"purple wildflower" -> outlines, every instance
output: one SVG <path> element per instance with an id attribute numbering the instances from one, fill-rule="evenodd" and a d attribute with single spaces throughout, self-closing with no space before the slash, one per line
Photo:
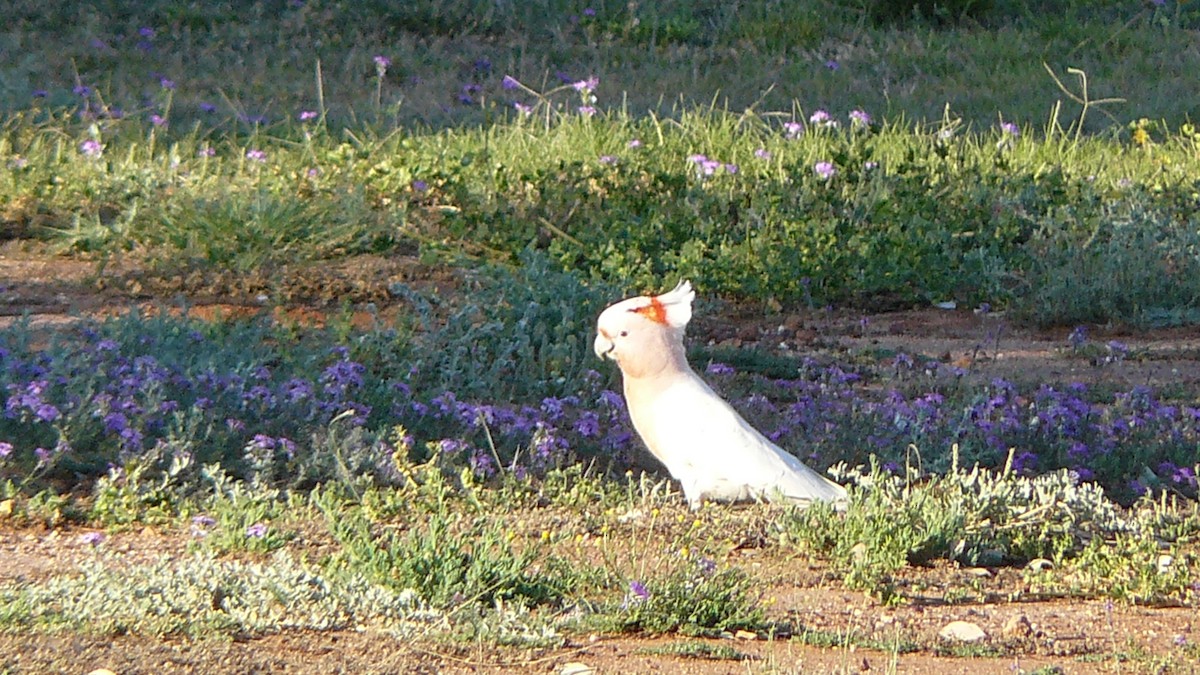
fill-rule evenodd
<path id="1" fill-rule="evenodd" d="M 93 139 L 83 141 L 80 145 L 80 149 L 81 153 L 90 158 L 97 158 L 102 155 L 104 146 L 98 141 Z"/>
<path id="2" fill-rule="evenodd" d="M 849 114 L 852 126 L 857 128 L 862 127 L 866 127 L 870 125 L 872 120 L 869 114 L 860 109 L 854 109 Z"/>
<path id="3" fill-rule="evenodd" d="M 10 455 L 13 451 L 13 444 L 6 442 L 0 442 L 0 458 L 4 458 Z"/>
<path id="4" fill-rule="evenodd" d="M 378 76 L 382 77 L 390 66 L 392 62 L 390 58 L 382 55 L 377 55 L 372 58 L 375 65 Z"/>
<path id="5" fill-rule="evenodd" d="M 202 514 L 192 517 L 190 530 L 193 537 L 207 537 L 209 528 L 216 525 L 217 521 L 210 516 Z"/>
<path id="6" fill-rule="evenodd" d="M 512 90 L 516 89 L 520 87 L 519 81 L 510 75 L 505 75 L 501 82 L 502 88 L 506 90 Z"/>
<path id="7" fill-rule="evenodd" d="M 597 13 L 595 9 L 590 7 L 586 7 L 582 12 L 583 15 L 589 17 L 595 17 Z"/>
<path id="8" fill-rule="evenodd" d="M 838 62 L 834 59 L 828 59 L 824 64 L 826 68 L 832 71 L 838 70 L 840 66 Z"/>
<path id="9" fill-rule="evenodd" d="M 348 360 L 339 360 L 326 368 L 322 373 L 321 380 L 327 393 L 336 394 L 343 394 L 353 388 L 361 387 L 364 383 L 363 376 L 365 372 L 365 368 L 362 364 Z"/>
<path id="10" fill-rule="evenodd" d="M 86 545 L 95 546 L 102 542 L 105 538 L 104 534 L 100 532 L 89 532 L 79 536 L 79 542 Z"/>
<path id="11" fill-rule="evenodd" d="M 598 158 L 599 163 L 606 165 L 613 165 L 617 164 L 618 160 L 617 156 L 609 155 L 603 155 Z"/>
<path id="12" fill-rule="evenodd" d="M 784 123 L 783 127 L 785 132 L 785 137 L 789 139 L 794 139 L 799 137 L 804 131 L 805 127 L 803 123 L 798 121 L 790 121 Z"/>
<path id="13" fill-rule="evenodd" d="M 152 114 L 150 117 L 150 121 L 153 126 L 158 127 L 162 127 L 167 124 L 167 120 L 162 116 L 158 114 Z"/>
<path id="14" fill-rule="evenodd" d="M 73 93 L 81 97 L 87 97 L 91 95 L 92 91 L 91 87 L 84 85 L 80 84 L 73 87 Z"/>
<path id="15" fill-rule="evenodd" d="M 758 158 L 765 160 L 770 160 L 773 154 L 764 148 L 760 147 L 754 151 L 754 155 Z"/>
<path id="16" fill-rule="evenodd" d="M 605 406 L 611 410 L 616 411 L 625 411 L 625 402 L 623 398 L 619 393 L 609 390 L 605 390 L 599 394 L 599 401 Z"/>
<path id="17" fill-rule="evenodd" d="M 1122 342 L 1116 340 L 1112 340 L 1105 345 L 1109 353 L 1106 357 L 1106 362 L 1118 362 L 1124 359 L 1128 353 L 1128 347 Z"/>
<path id="18" fill-rule="evenodd" d="M 725 363 L 713 362 L 706 367 L 706 373 L 715 376 L 720 376 L 731 375 L 735 373 L 735 369 Z"/>
<path id="19" fill-rule="evenodd" d="M 1015 123 L 1009 122 L 1000 123 L 1000 128 L 1003 133 L 1010 136 L 1016 137 L 1020 135 L 1020 129 Z"/>
<path id="20" fill-rule="evenodd" d="M 518 112 L 523 115 L 531 115 L 533 111 L 532 106 L 518 102 L 514 102 L 513 105 Z"/>
<path id="21" fill-rule="evenodd" d="M 468 463 L 475 475 L 481 478 L 488 478 L 496 474 L 495 461 L 491 455 L 480 449 L 474 449 L 468 458 Z"/>
<path id="22" fill-rule="evenodd" d="M 160 77 L 159 81 L 161 88 L 168 90 L 174 90 L 176 87 L 176 83 L 172 80 L 165 77 Z"/>
<path id="23" fill-rule="evenodd" d="M 214 104 L 207 102 L 201 102 L 198 106 L 201 112 L 208 113 L 210 114 L 216 112 L 217 108 Z"/>
<path id="24" fill-rule="evenodd" d="M 267 156 L 266 152 L 260 149 L 248 149 L 245 154 L 246 159 L 264 164 L 267 160 Z"/>
<path id="25" fill-rule="evenodd" d="M 579 114 L 585 117 L 591 117 L 595 115 L 597 111 L 595 107 L 588 105 L 583 106 L 579 106 L 577 110 L 578 110 Z"/>
<path id="26" fill-rule="evenodd" d="M 147 39 L 153 39 L 155 36 L 155 29 L 151 27 L 141 27 L 138 32 L 141 37 Z"/>
<path id="27" fill-rule="evenodd" d="M 212 157 L 216 155 L 215 149 L 210 146 L 206 146 L 201 148 L 197 151 L 197 157 Z"/>
<path id="28" fill-rule="evenodd" d="M 575 90 L 585 94 L 592 92 L 598 87 L 599 82 L 597 77 L 593 76 L 587 79 L 574 82 L 571 85 Z"/>
<path id="29" fill-rule="evenodd" d="M 251 525 L 246 528 L 245 535 L 249 538 L 264 538 L 268 529 L 266 524 L 260 522 Z"/>
<path id="30" fill-rule="evenodd" d="M 318 113 L 315 111 L 306 110 L 299 113 L 298 118 L 300 122 L 309 121 L 318 118 Z"/>
<path id="31" fill-rule="evenodd" d="M 627 146 L 628 148 L 633 149 L 641 148 L 644 145 L 640 139 L 635 138 L 628 141 Z"/>
<path id="32" fill-rule="evenodd" d="M 1085 326 L 1080 325 L 1075 327 L 1068 336 L 1067 340 L 1071 347 L 1077 350 L 1087 342 L 1087 330 Z"/>
<path id="33" fill-rule="evenodd" d="M 599 416 L 593 412 L 588 411 L 581 414 L 580 418 L 574 423 L 573 428 L 576 433 L 585 438 L 595 438 L 599 436 L 600 429 Z"/>
<path id="34" fill-rule="evenodd" d="M 822 161 L 814 164 L 814 171 L 822 180 L 829 180 L 835 175 L 837 171 L 835 167 L 831 162 L 826 161 Z"/>
<path id="35" fill-rule="evenodd" d="M 818 109 L 809 117 L 809 123 L 815 126 L 833 128 L 839 125 L 825 109 Z"/>
<path id="36" fill-rule="evenodd" d="M 412 190 L 416 192 L 425 192 L 428 188 L 427 182 L 423 180 L 418 179 L 411 182 L 411 186 Z"/>
<path id="37" fill-rule="evenodd" d="M 51 404 L 43 402 L 34 409 L 34 414 L 37 419 L 44 422 L 52 422 L 58 419 L 61 415 L 58 408 Z"/>
<path id="38" fill-rule="evenodd" d="M 256 448 L 266 450 L 274 449 L 276 445 L 276 441 L 273 437 L 263 434 L 256 434 L 251 441 L 250 445 Z"/>

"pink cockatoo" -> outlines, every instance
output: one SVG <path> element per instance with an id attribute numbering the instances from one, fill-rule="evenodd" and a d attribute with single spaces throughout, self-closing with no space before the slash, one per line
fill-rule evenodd
<path id="1" fill-rule="evenodd" d="M 847 498 L 845 488 L 813 471 L 753 428 L 703 380 L 688 365 L 683 342 L 685 328 L 691 318 L 694 292 L 689 281 L 682 281 L 673 291 L 653 297 L 638 296 L 613 304 L 600 314 L 594 348 L 598 356 L 616 361 L 622 373 L 626 402 L 634 426 L 651 453 L 679 480 L 688 503 L 694 510 L 705 500 L 729 502 L 747 500 L 764 500 L 804 504 L 826 500 L 843 506 Z"/>

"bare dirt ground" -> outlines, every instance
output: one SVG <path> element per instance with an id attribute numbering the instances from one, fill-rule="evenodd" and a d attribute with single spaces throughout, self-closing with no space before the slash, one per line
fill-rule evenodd
<path id="1" fill-rule="evenodd" d="M 365 632 L 297 632 L 220 640 L 72 634 L 0 634 L 0 673 L 87 673 L 103 667 L 117 673 L 545 673 L 581 672 L 748 673 L 1008 673 L 1023 672 L 1116 673 L 1165 672 L 1200 673 L 1200 664 L 1180 659 L 1178 641 L 1200 641 L 1200 618 L 1192 608 L 1117 606 L 1101 601 L 1040 597 L 1023 586 L 1019 570 L 964 570 L 950 564 L 908 571 L 907 604 L 889 608 L 844 588 L 825 571 L 766 550 L 733 551 L 730 562 L 755 567 L 771 584 L 771 616 L 790 624 L 795 632 L 867 637 L 881 645 L 911 640 L 919 649 L 895 656 L 887 651 L 848 647 L 818 647 L 801 638 L 698 640 L 672 636 L 573 636 L 563 648 L 548 650 L 474 648 Z M 1005 317 L 966 310 L 919 309 L 864 317 L 856 312 L 780 312 L 698 317 L 693 333 L 713 345 L 767 347 L 843 359 L 870 358 L 883 362 L 900 352 L 966 369 L 969 377 L 1055 382 L 1080 380 L 1120 387 L 1143 385 L 1200 390 L 1200 329 L 1173 329 L 1132 334 L 1115 328 L 1089 327 L 1092 351 L 1068 349 L 1068 329 L 1036 330 L 1016 325 Z M 25 315 L 32 324 L 51 331 L 85 315 L 107 315 L 138 307 L 150 310 L 182 293 L 199 316 L 252 314 L 280 304 L 277 284 L 212 277 L 146 278 L 136 269 L 109 265 L 98 282 L 96 263 L 54 257 L 11 241 L 0 248 L 0 327 Z M 437 288 L 455 283 L 446 275 L 421 270 L 415 261 L 366 258 L 300 275 L 307 292 L 282 299 L 288 318 L 317 321 L 338 301 L 373 302 L 382 316 L 404 309 L 389 302 L 385 285 L 399 281 Z M 37 580 L 72 570 L 95 552 L 73 529 L 15 528 L 0 521 L 0 583 Z M 134 565 L 163 555 L 183 555 L 187 532 L 148 529 L 110 534 L 102 546 Z M 975 623 L 989 635 L 977 657 L 938 638 L 938 630 L 955 619 Z M 682 649 L 701 653 L 719 646 L 731 647 L 741 658 L 719 660 L 674 654 Z M 1106 364 L 1104 343 L 1116 339 L 1128 346 L 1128 357 Z M 958 585 L 979 591 L 970 601 L 947 600 L 944 589 Z"/>
<path id="2" fill-rule="evenodd" d="M 1193 608 L 1129 606 L 1098 600 L 1041 597 L 1023 583 L 1020 572 L 1012 569 L 964 569 L 948 563 L 908 571 L 902 580 L 909 602 L 886 607 L 862 594 L 845 590 L 827 568 L 813 562 L 788 558 L 776 548 L 734 550 L 723 563 L 747 567 L 762 583 L 771 604 L 769 616 L 791 631 L 774 637 L 742 634 L 722 639 L 651 636 L 572 635 L 556 649 L 499 648 L 365 631 L 295 631 L 269 635 L 191 640 L 180 637 L 54 633 L 0 634 L 0 673 L 87 673 L 102 667 L 116 673 L 507 673 L 512 672 L 565 673 L 571 664 L 583 664 L 596 673 L 835 673 L 892 672 L 929 674 L 1050 672 L 1089 673 L 1200 672 L 1200 665 L 1181 660 L 1177 639 L 1194 641 L 1200 632 L 1200 619 Z M 133 566 L 162 557 L 178 558 L 185 555 L 187 532 L 153 528 L 111 533 L 97 546 L 80 539 L 85 530 L 0 527 L 0 584 L 37 581 L 70 571 L 97 555 Z M 940 639 L 938 632 L 953 620 L 976 623 L 988 636 L 977 650 Z M 319 559 L 320 539 L 303 537 L 288 546 L 296 554 Z M 971 587 L 973 598 L 952 598 L 946 590 Z M 885 645 L 909 645 L 907 653 L 894 654 Z M 878 649 L 849 646 L 869 642 L 885 646 Z"/>

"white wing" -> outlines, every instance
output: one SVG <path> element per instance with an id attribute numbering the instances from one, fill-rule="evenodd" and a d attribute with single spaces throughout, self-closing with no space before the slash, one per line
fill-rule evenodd
<path id="1" fill-rule="evenodd" d="M 634 424 L 651 450 L 682 484 L 689 501 L 695 506 L 704 498 L 726 501 L 753 499 L 779 499 L 800 502 L 845 500 L 846 494 L 842 487 L 823 477 L 771 442 L 751 426 L 694 373 L 689 372 L 675 380 L 647 402 L 647 409 L 634 417 Z"/>

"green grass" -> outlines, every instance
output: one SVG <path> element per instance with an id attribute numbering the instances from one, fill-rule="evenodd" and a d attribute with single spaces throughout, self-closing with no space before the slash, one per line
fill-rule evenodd
<path id="1" fill-rule="evenodd" d="M 715 645 L 699 642 L 675 642 L 663 646 L 644 649 L 641 653 L 659 656 L 677 656 L 691 659 L 729 661 L 744 661 L 750 657 L 746 654 L 726 645 Z"/>
<path id="2" fill-rule="evenodd" d="M 204 269 L 246 278 L 277 297 L 290 279 L 319 273 L 324 262 L 367 253 L 410 253 L 463 266 L 490 259 L 515 264 L 528 249 L 539 249 L 557 266 L 625 288 L 656 288 L 672 277 L 691 276 L 708 292 L 788 303 L 836 303 L 878 308 L 954 300 L 1012 307 L 1038 322 L 1116 321 L 1140 325 L 1192 322 L 1200 293 L 1189 265 L 1196 209 L 1196 138 L 1189 127 L 1170 131 L 1151 125 L 1144 145 L 1112 135 L 1075 137 L 1062 119 L 1043 136 L 1028 128 L 1017 139 L 998 131 L 964 132 L 951 118 L 929 128 L 885 122 L 867 129 L 815 129 L 790 140 L 777 117 L 712 109 L 686 111 L 678 119 L 640 118 L 617 112 L 589 119 L 542 104 L 538 116 L 480 128 L 354 136 L 314 128 L 301 143 L 290 139 L 303 125 L 211 142 L 198 131 L 166 145 L 145 124 L 124 120 L 103 127 L 104 155 L 87 159 L 78 148 L 94 131 L 13 119 L 8 141 L 0 139 L 0 152 L 22 167 L 0 178 L 8 226 L 74 254 L 141 260 L 147 279 L 184 292 L 204 292 Z M 704 177 L 691 157 L 699 154 L 739 167 Z M 391 287 L 350 290 L 346 300 L 388 297 Z M 818 162 L 832 162 L 838 173 L 826 181 L 813 170 Z M 246 159 L 256 149 L 267 155 L 264 162 Z"/>
<path id="3" fill-rule="evenodd" d="M 692 276 L 704 290 L 761 302 L 850 304 L 875 309 L 952 300 L 1012 307 L 1036 323 L 1121 322 L 1137 325 L 1189 324 L 1200 318 L 1191 250 L 1197 202 L 1194 102 L 1176 94 L 1198 12 L 1173 3 L 1154 9 L 1131 3 L 1058 3 L 1053 11 L 1019 2 L 941 4 L 911 21 L 898 2 L 751 4 L 736 10 L 718 3 L 584 6 L 553 0 L 518 7 L 477 2 L 374 4 L 276 1 L 235 8 L 111 2 L 77 18 L 66 5 L 14 3 L 0 15 L 13 30 L 3 36 L 13 51 L 54 44 L 43 59 L 20 59 L 0 72 L 0 158 L 14 170 L 0 177 L 1 236 L 47 240 L 64 253 L 95 256 L 102 272 L 113 259 L 139 261 L 142 276 L 105 283 L 189 293 L 220 289 L 284 299 L 328 298 L 303 278 L 322 274 L 327 262 L 365 254 L 418 254 L 424 260 L 471 266 L 484 259 L 513 263 L 528 248 L 541 249 L 556 265 L 628 289 L 658 288 L 675 276 Z M 344 300 L 388 298 L 387 289 L 349 286 Z M 723 165 L 707 178 L 689 158 L 701 154 Z M 807 122 L 820 108 L 842 124 L 836 131 Z M 853 128 L 847 114 L 858 107 L 873 115 L 870 128 Z M 828 181 L 813 171 L 818 162 L 830 162 L 838 173 Z M 581 93 L 568 83 L 592 76 L 600 83 Z M 793 120 L 811 127 L 793 140 L 784 125 Z M 1019 138 L 998 130 L 1000 121 L 1019 125 Z M 513 108 L 513 100 L 532 106 L 527 117 Z"/>
<path id="4" fill-rule="evenodd" d="M 1178 123 L 1195 114 L 1194 101 L 1173 93 L 1185 89 L 1197 64 L 1188 33 L 1199 21 L 1196 9 L 1171 1 L 1160 9 L 1124 1 L 1036 3 L 1018 0 L 978 3 L 979 9 L 941 21 L 903 21 L 913 3 L 890 1 L 843 3 L 815 0 L 781 3 L 763 0 L 734 6 L 716 1 L 640 3 L 562 0 L 498 4 L 481 0 L 423 1 L 402 4 L 313 0 L 295 5 L 279 0 L 233 5 L 184 5 L 164 0 L 137 4 L 110 0 L 80 12 L 74 3 L 16 0 L 0 16 L 7 28 L 0 45 L 14 55 L 0 77 L 0 109 L 24 108 L 33 90 L 46 89 L 49 103 L 66 106 L 78 98 L 71 91 L 80 82 L 94 87 L 106 100 L 133 112 L 164 76 L 176 81 L 173 110 L 187 120 L 216 116 L 226 128 L 253 126 L 237 118 L 266 115 L 272 124 L 309 108 L 339 122 L 422 122 L 436 125 L 484 121 L 511 106 L 509 94 L 497 85 L 505 73 L 542 89 L 562 71 L 577 79 L 598 74 L 608 101 L 625 101 L 632 112 L 668 112 L 674 102 L 707 103 L 715 96 L 734 108 L 786 109 L 796 100 L 804 109 L 864 107 L 889 116 L 933 120 L 947 103 L 975 124 L 992 124 L 998 113 L 1023 123 L 1043 119 L 1060 94 L 1040 66 L 1044 60 L 1060 72 L 1072 66 L 1089 72 L 1096 95 L 1124 97 L 1128 102 L 1114 112 L 1118 119 L 1163 118 Z M 371 58 L 388 55 L 393 64 L 380 79 Z M 482 84 L 470 105 L 459 102 L 465 84 Z M 217 113 L 201 113 L 200 103 L 216 105 Z M 153 28 L 153 37 L 139 36 L 140 28 Z M 319 62 L 323 87 L 316 87 Z"/>
<path id="5" fill-rule="evenodd" d="M 60 46 L 43 59 L 18 61 L 0 76 L 0 159 L 14 170 L 0 178 L 3 237 L 45 239 L 63 252 L 140 264 L 139 279 L 105 282 L 191 293 L 237 288 L 244 294 L 305 300 L 294 288 L 338 258 L 404 253 L 469 267 L 484 259 L 511 262 L 532 246 L 559 265 L 627 289 L 657 287 L 676 276 L 694 276 L 705 290 L 753 300 L 888 307 L 948 300 L 1010 306 L 1038 323 L 1119 322 L 1146 325 L 1193 323 L 1200 315 L 1200 290 L 1190 265 L 1196 206 L 1196 143 L 1189 98 L 1175 95 L 1196 10 L 1065 3 L 1043 14 L 1020 2 L 961 2 L 910 22 L 874 2 L 842 7 L 815 1 L 730 8 L 716 4 L 593 5 L 594 16 L 564 1 L 510 8 L 465 1 L 394 8 L 329 2 L 200 8 L 163 1 L 134 7 L 115 2 L 73 23 L 64 6 L 11 5 L 6 39 L 18 53 L 32 40 Z M 549 75 L 564 67 L 571 82 L 598 76 L 595 90 L 579 91 Z M 351 285 L 342 298 L 374 301 L 389 291 Z M 738 167 L 699 175 L 695 154 Z M 820 107 L 842 125 L 834 131 L 807 122 Z M 876 123 L 853 129 L 847 113 L 864 108 Z M 818 162 L 831 162 L 838 173 L 828 180 L 813 172 Z M 528 49 L 528 39 L 550 36 L 557 48 Z M 789 121 L 810 124 L 804 135 L 790 139 Z M 1000 122 L 1018 124 L 1020 138 L 997 130 Z M 595 118 L 576 112 L 583 103 L 597 108 Z M 374 65 L 373 55 L 389 55 L 391 66 Z M 530 105 L 529 116 L 511 107 L 514 100 Z M 506 73 L 521 85 L 502 86 Z"/>

